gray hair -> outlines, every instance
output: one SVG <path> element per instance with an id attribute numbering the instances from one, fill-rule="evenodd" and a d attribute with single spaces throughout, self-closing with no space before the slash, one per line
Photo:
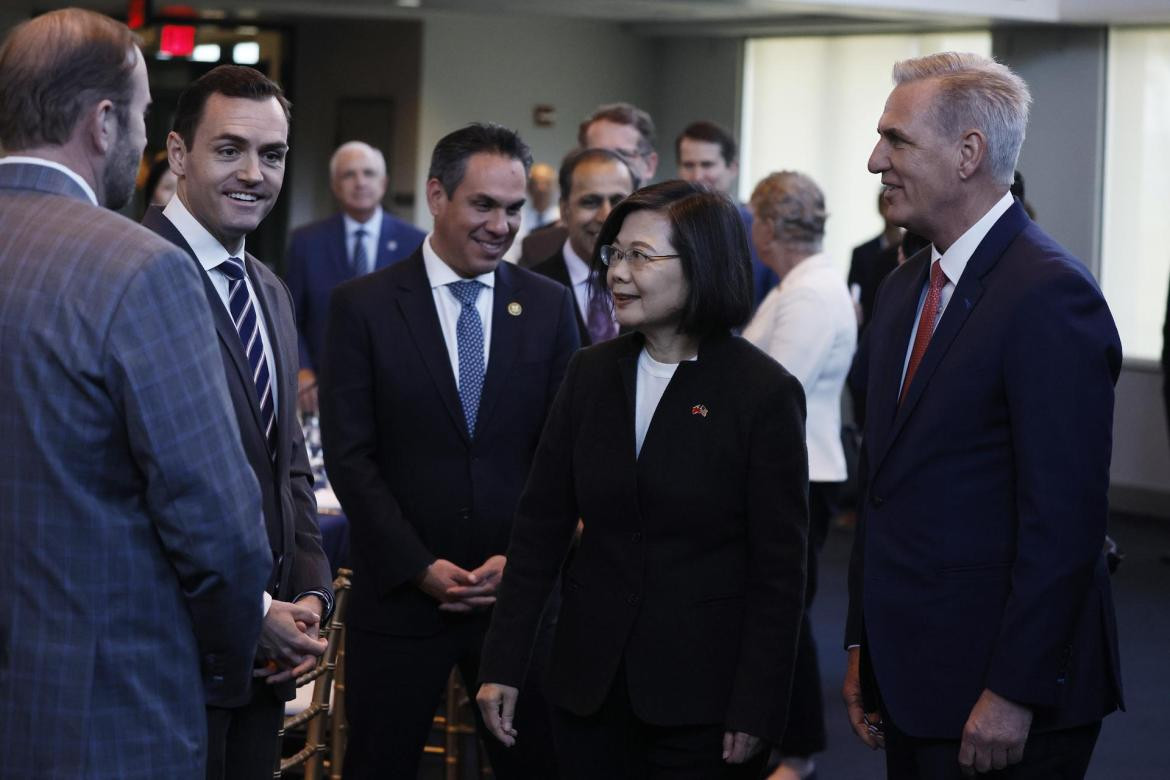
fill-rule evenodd
<path id="1" fill-rule="evenodd" d="M 987 139 L 990 172 L 997 185 L 1010 186 L 1025 134 L 1032 97 L 1025 81 L 1006 66 L 986 57 L 970 53 L 943 52 L 897 62 L 893 69 L 893 79 L 897 85 L 929 79 L 937 80 L 940 89 L 931 111 L 937 126 L 945 133 L 957 134 L 971 128 L 981 129 Z"/>
<path id="2" fill-rule="evenodd" d="M 750 204 L 757 217 L 769 222 L 776 240 L 791 247 L 815 253 L 821 250 L 827 213 L 823 193 L 817 184 L 805 174 L 793 171 L 783 171 L 770 174 L 757 184 L 750 198 Z"/>
<path id="3" fill-rule="evenodd" d="M 387 171 L 385 158 L 382 152 L 378 149 L 362 141 L 350 141 L 344 143 L 335 150 L 330 159 L 329 164 L 329 172 L 331 180 L 335 178 L 340 157 L 347 152 L 356 150 L 360 150 L 376 157 L 382 166 L 384 175 Z"/>

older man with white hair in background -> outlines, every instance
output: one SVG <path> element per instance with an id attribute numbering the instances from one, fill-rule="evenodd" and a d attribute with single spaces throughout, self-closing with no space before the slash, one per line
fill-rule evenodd
<path id="1" fill-rule="evenodd" d="M 1083 778 L 1104 716 L 1122 705 L 1114 610 L 1104 555 L 1115 383 L 1122 362 L 1118 333 L 1098 285 L 1083 265 L 1033 223 L 1009 191 L 1032 100 L 1025 82 L 1005 66 L 975 54 L 941 53 L 897 63 L 868 170 L 882 177 L 889 220 L 932 242 L 889 275 L 876 296 L 869 334 L 870 347 L 863 457 L 865 484 L 850 576 L 849 661 L 843 690 L 852 726 L 866 745 L 885 748 L 889 778 L 954 778 L 982 773 L 1011 778 Z"/>
<path id="2" fill-rule="evenodd" d="M 340 208 L 339 213 L 297 229 L 292 235 L 285 265 L 286 280 L 293 297 L 300 343 L 300 409 L 314 414 L 317 409 L 316 377 L 323 355 L 326 314 L 330 293 L 339 283 L 391 265 L 408 256 L 420 245 L 425 234 L 413 226 L 385 212 L 381 205 L 388 183 L 386 161 L 381 151 L 361 141 L 351 141 L 339 146 L 331 158 L 329 167 L 332 192 Z"/>

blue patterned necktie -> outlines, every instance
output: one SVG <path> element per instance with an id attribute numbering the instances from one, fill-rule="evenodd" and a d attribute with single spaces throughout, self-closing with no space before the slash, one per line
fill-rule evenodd
<path id="1" fill-rule="evenodd" d="M 351 270 L 355 276 L 361 276 L 367 272 L 368 260 L 365 243 L 365 238 L 367 234 L 364 228 L 360 228 L 354 233 L 355 239 L 351 259 Z"/>
<path id="2" fill-rule="evenodd" d="M 231 257 L 216 267 L 229 279 L 229 311 L 251 368 L 270 455 L 275 458 L 276 444 L 275 412 L 271 389 L 271 381 L 259 328 L 259 323 L 254 305 L 245 282 L 245 271 L 243 263 L 239 258 Z"/>
<path id="3" fill-rule="evenodd" d="M 458 391 L 466 419 L 469 435 L 474 439 L 479 404 L 485 376 L 484 359 L 484 339 L 482 323 L 475 304 L 483 285 L 475 281 L 461 281 L 449 284 L 448 288 L 461 305 L 461 311 L 456 324 L 458 362 L 459 366 Z"/>

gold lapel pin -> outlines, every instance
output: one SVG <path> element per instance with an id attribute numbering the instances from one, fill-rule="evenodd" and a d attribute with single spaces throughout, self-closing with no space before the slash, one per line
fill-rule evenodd
<path id="1" fill-rule="evenodd" d="M 691 412 L 692 415 L 700 415 L 705 419 L 708 415 L 709 411 L 705 405 L 701 404 L 697 404 L 692 407 Z"/>
<path id="2" fill-rule="evenodd" d="M 507 309 L 508 313 L 512 316 L 520 316 L 522 312 L 522 307 L 520 303 L 514 301 L 507 304 Z"/>

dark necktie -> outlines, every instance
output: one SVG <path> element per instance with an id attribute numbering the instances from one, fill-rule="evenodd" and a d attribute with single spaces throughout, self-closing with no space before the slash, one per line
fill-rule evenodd
<path id="1" fill-rule="evenodd" d="M 932 337 L 941 301 L 941 292 L 948 280 L 942 269 L 940 261 L 934 261 L 931 266 L 928 290 L 919 319 L 919 321 L 899 398 L 899 404 L 902 402 Z"/>
<path id="2" fill-rule="evenodd" d="M 367 234 L 364 228 L 360 228 L 354 234 L 355 238 L 351 261 L 351 270 L 355 276 L 360 276 L 366 273 L 368 268 L 368 257 L 365 245 L 365 238 Z"/>
<path id="3" fill-rule="evenodd" d="M 250 365 L 270 455 L 275 458 L 276 444 L 275 412 L 271 389 L 271 382 L 268 365 L 265 356 L 256 311 L 245 281 L 245 271 L 243 263 L 239 258 L 231 257 L 216 267 L 229 278 L 229 311 Z"/>
<path id="4" fill-rule="evenodd" d="M 458 389 L 467 424 L 469 435 L 474 439 L 479 404 L 485 376 L 484 357 L 484 340 L 482 322 L 475 304 L 483 285 L 475 280 L 450 283 L 448 287 L 462 306 L 456 325 L 458 362 L 459 366 Z"/>
<path id="5" fill-rule="evenodd" d="M 595 291 L 591 285 L 587 292 L 587 312 L 586 327 L 592 344 L 596 344 L 611 339 L 616 336 L 618 330 L 613 318 L 609 307 L 604 297 Z"/>

